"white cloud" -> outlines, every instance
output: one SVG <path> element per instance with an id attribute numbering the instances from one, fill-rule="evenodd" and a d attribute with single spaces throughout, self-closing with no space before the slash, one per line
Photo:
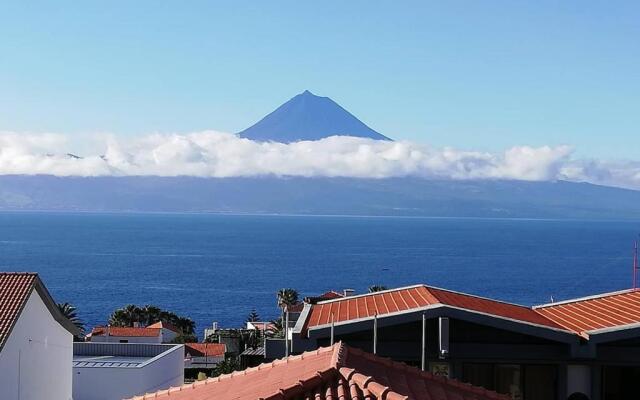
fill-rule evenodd
<path id="1" fill-rule="evenodd" d="M 640 189 L 640 162 L 609 162 L 594 160 L 576 160 L 572 158 L 572 150 L 569 146 L 548 147 L 515 146 L 500 153 L 464 151 L 451 148 L 437 149 L 429 146 L 403 141 L 392 142 L 340 136 L 336 136 L 317 141 L 307 141 L 288 144 L 256 142 L 230 134 L 210 131 L 185 134 L 149 135 L 133 139 L 124 139 L 113 136 L 104 137 L 86 148 L 102 148 L 95 154 L 80 154 L 81 158 L 75 158 L 66 154 L 71 144 L 66 135 L 50 134 L 24 134 L 0 131 L 0 174 L 51 174 L 61 176 L 119 176 L 132 175 L 226 177 L 271 175 L 286 176 L 314 176 L 379 178 L 406 176 L 447 179 L 509 179 L 541 181 L 563 179 Z"/>

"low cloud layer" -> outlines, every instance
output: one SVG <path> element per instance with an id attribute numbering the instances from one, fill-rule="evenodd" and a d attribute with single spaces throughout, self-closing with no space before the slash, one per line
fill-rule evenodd
<path id="1" fill-rule="evenodd" d="M 336 136 L 313 142 L 300 142 L 289 144 L 256 142 L 225 133 L 206 131 L 187 134 L 149 135 L 133 139 L 110 137 L 95 140 L 90 147 L 98 149 L 91 154 L 68 154 L 72 142 L 65 135 L 51 134 L 27 134 L 7 132 L 0 133 L 0 175 L 13 174 L 50 174 L 60 176 L 122 176 L 133 175 L 223 177 L 258 176 L 262 175 L 295 176 L 357 177 L 376 178 L 414 176 L 437 179 L 509 179 L 539 181 L 558 180 L 582 181 L 599 184 L 640 189 L 640 162 L 615 162 L 575 159 L 569 146 L 548 147 L 515 146 L 500 153 L 465 151 L 450 148 L 439 149 L 406 141 L 391 142 L 340 136 Z"/>

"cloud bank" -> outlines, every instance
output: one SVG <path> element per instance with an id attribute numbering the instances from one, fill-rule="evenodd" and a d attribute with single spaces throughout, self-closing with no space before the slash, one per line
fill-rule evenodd
<path id="1" fill-rule="evenodd" d="M 342 136 L 336 136 L 317 141 L 306 141 L 288 144 L 255 142 L 232 134 L 208 131 L 185 134 L 154 134 L 132 139 L 124 139 L 111 136 L 97 140 L 91 145 L 98 150 L 93 154 L 67 154 L 71 142 L 68 136 L 56 134 L 27 134 L 11 132 L 0 132 L 0 175 L 13 174 L 48 174 L 60 176 L 128 176 L 132 175 L 220 177 L 242 177 L 268 175 L 282 176 L 379 178 L 413 176 L 435 179 L 508 179 L 538 181 L 561 180 L 579 181 L 630 188 L 640 189 L 640 162 L 613 162 L 572 158 L 573 149 L 568 146 L 548 147 L 515 146 L 499 153 L 457 150 L 452 148 L 439 149 L 406 141 L 392 142 Z"/>

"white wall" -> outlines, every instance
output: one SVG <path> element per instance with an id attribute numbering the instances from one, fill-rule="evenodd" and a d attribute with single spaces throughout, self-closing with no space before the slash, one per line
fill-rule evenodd
<path id="1" fill-rule="evenodd" d="M 90 341 L 98 343 L 118 343 L 122 340 L 127 340 L 127 343 L 143 343 L 158 344 L 162 343 L 162 339 L 161 335 L 154 337 L 139 337 L 109 336 L 92 336 Z"/>
<path id="2" fill-rule="evenodd" d="M 147 393 L 182 385 L 184 381 L 184 346 L 178 346 L 170 352 L 144 366 L 136 368 L 104 367 L 73 367 L 73 392 L 74 400 L 120 400 Z"/>
<path id="3" fill-rule="evenodd" d="M 567 365 L 567 395 L 571 395 L 572 393 L 579 392 L 584 394 L 591 398 L 591 370 L 590 366 L 584 365 Z"/>
<path id="4" fill-rule="evenodd" d="M 0 354 L 0 397 L 4 400 L 38 400 L 47 399 L 72 400 L 72 374 L 73 336 L 55 320 L 49 311 L 38 293 L 34 290 L 30 296 L 22 312 Z"/>
<path id="5" fill-rule="evenodd" d="M 169 343 L 179 335 L 175 332 L 171 330 L 162 327 L 161 332 L 162 337 L 160 342 L 165 343 Z"/>

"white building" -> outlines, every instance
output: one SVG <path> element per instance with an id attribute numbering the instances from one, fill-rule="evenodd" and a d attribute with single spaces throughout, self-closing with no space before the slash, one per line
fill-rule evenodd
<path id="1" fill-rule="evenodd" d="M 73 335 L 80 335 L 78 329 L 60 313 L 56 304 L 37 275 L 33 273 L 12 273 L 0 272 L 0 397 L 4 400 L 36 400 L 49 399 L 72 400 L 72 373 L 71 366 L 73 351 Z"/>
<path id="2" fill-rule="evenodd" d="M 179 335 L 178 330 L 169 324 L 158 322 L 146 327 L 128 327 L 100 326 L 93 328 L 92 332 L 87 337 L 88 341 L 102 343 L 106 342 L 113 343 L 153 343 L 158 344 L 165 343 L 169 343 Z"/>
<path id="3" fill-rule="evenodd" d="M 73 364 L 73 400 L 118 400 L 168 388 L 182 385 L 184 381 L 184 345 L 126 343 L 85 343 L 74 343 Z"/>

